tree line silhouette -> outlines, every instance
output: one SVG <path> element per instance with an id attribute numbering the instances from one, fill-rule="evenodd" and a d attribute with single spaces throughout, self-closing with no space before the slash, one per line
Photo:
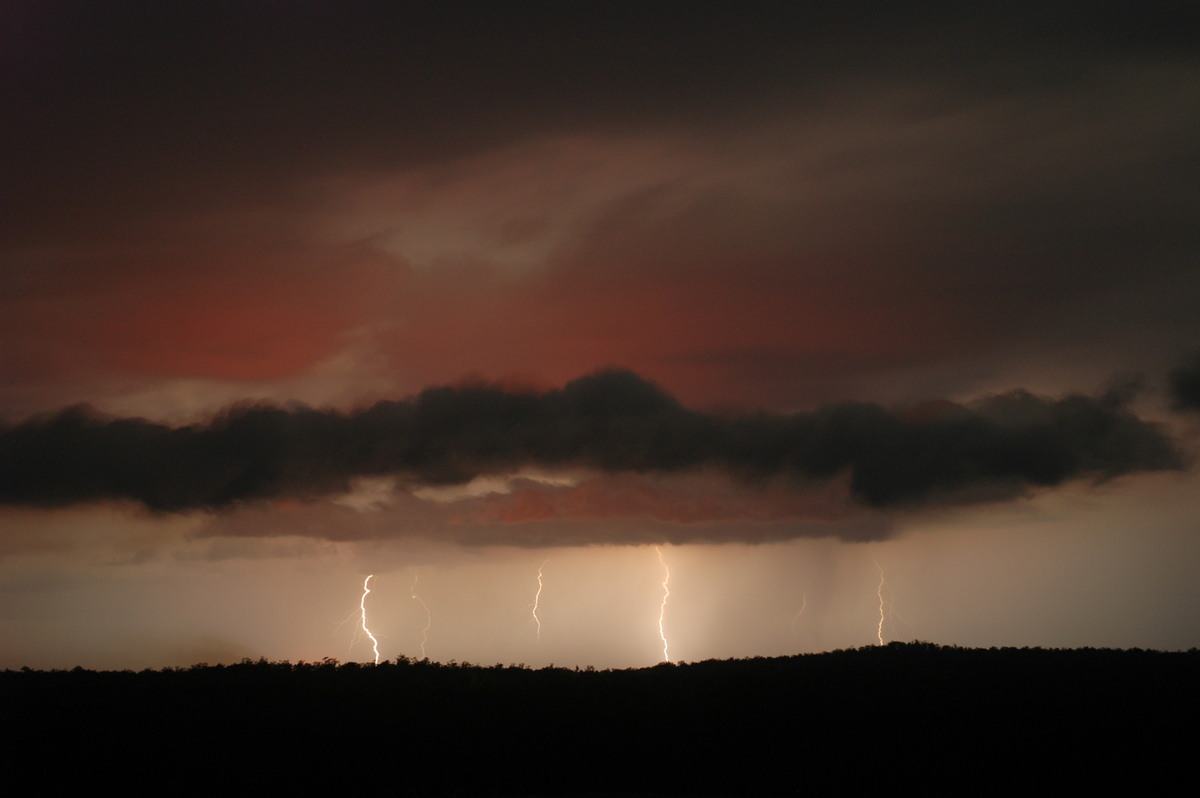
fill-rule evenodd
<path id="1" fill-rule="evenodd" d="M 967 649 L 916 642 L 789 657 L 710 661 L 627 670 L 438 663 L 402 657 L 378 664 L 258 661 L 141 671 L 11 670 L 0 673 L 7 750 L 16 768 L 36 775 L 56 761 L 131 792 L 295 789 L 428 794 L 695 793 L 730 794 L 860 790 L 904 784 L 922 794 L 963 791 L 977 794 L 1120 783 L 1125 778 L 1145 789 L 1184 773 L 1194 753 L 1200 652 L 1093 649 Z"/>

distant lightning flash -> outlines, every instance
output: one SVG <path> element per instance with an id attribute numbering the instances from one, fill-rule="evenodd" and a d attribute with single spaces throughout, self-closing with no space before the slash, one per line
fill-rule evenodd
<path id="1" fill-rule="evenodd" d="M 796 623 L 806 610 L 807 604 L 807 598 L 806 593 L 802 595 L 802 602 L 800 607 L 794 615 L 790 625 L 792 632 L 794 632 Z"/>
<path id="2" fill-rule="evenodd" d="M 656 545 L 655 549 L 660 563 L 664 572 L 664 579 L 662 583 L 663 593 L 658 623 L 660 636 L 663 646 L 663 662 L 670 662 L 668 650 L 668 643 L 664 629 L 665 608 L 670 594 L 669 587 L 670 571 L 663 557 L 662 552 L 660 547 Z"/>
<path id="3" fill-rule="evenodd" d="M 377 639 L 370 630 L 367 625 L 366 609 L 365 604 L 367 596 L 371 591 L 368 584 L 374 575 L 373 574 L 366 577 L 363 584 L 363 592 L 360 603 L 361 627 L 363 631 L 371 640 L 373 645 L 374 659 L 374 664 L 378 665 L 380 656 Z"/>
<path id="4" fill-rule="evenodd" d="M 879 618 L 877 626 L 877 637 L 878 645 L 884 645 L 884 635 L 883 630 L 886 623 L 891 623 L 894 637 L 897 632 L 897 620 L 912 630 L 912 625 L 896 608 L 894 599 L 886 599 L 884 593 L 885 580 L 883 568 L 873 554 L 872 560 L 879 572 L 879 579 L 877 590 L 879 613 Z"/>
<path id="5" fill-rule="evenodd" d="M 411 594 L 411 598 L 419 603 L 423 609 L 426 615 L 426 624 L 422 632 L 421 647 L 420 645 L 422 659 L 426 659 L 426 647 L 428 636 L 432 621 L 431 617 L 431 613 L 428 607 L 421 597 L 416 592 L 416 588 L 419 578 L 419 574 L 414 568 L 414 579 L 410 590 Z"/>
<path id="6" fill-rule="evenodd" d="M 543 588 L 543 571 L 545 566 L 548 562 L 548 558 L 540 564 L 537 574 L 537 589 L 532 607 L 531 614 L 536 627 L 537 640 L 540 644 L 540 636 L 542 625 L 538 613 L 540 598 Z"/>
<path id="7" fill-rule="evenodd" d="M 344 625 L 353 621 L 357 621 L 361 616 L 361 610 L 357 609 L 350 612 L 345 619 L 338 623 L 334 630 L 334 636 L 338 633 Z M 351 638 L 347 652 L 348 657 L 353 655 L 353 649 L 356 642 L 358 641 L 360 633 L 360 628 L 356 627 Z"/>

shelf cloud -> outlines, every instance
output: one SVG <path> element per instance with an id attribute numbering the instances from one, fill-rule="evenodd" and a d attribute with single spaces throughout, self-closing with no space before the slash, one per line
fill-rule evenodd
<path id="1" fill-rule="evenodd" d="M 1018 390 L 965 404 L 935 403 L 901 413 L 870 403 L 840 403 L 797 414 L 691 411 L 651 382 L 627 370 L 605 370 L 571 381 L 560 389 L 540 392 L 484 383 L 432 388 L 404 401 L 382 401 L 358 412 L 258 405 L 233 406 L 205 423 L 173 427 L 136 418 L 104 418 L 81 406 L 26 421 L 0 432 L 0 500 L 10 504 L 57 506 L 109 500 L 138 502 L 153 511 L 220 510 L 265 500 L 312 499 L 347 492 L 354 478 L 390 475 L 411 486 L 461 485 L 486 475 L 513 475 L 524 469 L 581 469 L 609 473 L 676 473 L 705 469 L 748 483 L 781 478 L 811 485 L 846 475 L 854 501 L 871 508 L 922 506 L 984 490 L 991 499 L 1081 478 L 1103 480 L 1134 472 L 1181 468 L 1182 456 L 1162 428 L 1131 413 L 1122 393 L 1049 399 Z"/>

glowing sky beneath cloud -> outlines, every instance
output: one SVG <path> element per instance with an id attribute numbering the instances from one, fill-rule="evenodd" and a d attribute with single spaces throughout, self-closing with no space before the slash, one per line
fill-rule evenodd
<path id="1" fill-rule="evenodd" d="M 695 3 L 682 15 L 669 4 L 315 4 L 217 3 L 182 9 L 69 2 L 13 5 L 0 46 L 4 190 L 0 195 L 0 667 L 150 667 L 242 659 L 371 659 L 347 618 L 372 573 L 369 612 L 383 657 L 418 655 L 424 616 L 409 594 L 415 573 L 430 612 L 430 658 L 624 667 L 660 659 L 661 547 L 672 573 L 664 624 L 673 659 L 786 654 L 876 642 L 878 562 L 885 570 L 886 637 L 974 645 L 1195 647 L 1200 615 L 1195 403 L 1167 378 L 1196 349 L 1200 243 L 1195 222 L 1200 71 L 1191 16 L 1143 9 L 1105 16 L 1019 3 L 997 12 L 937 2 L 833 10 Z M 605 430 L 590 399 L 531 455 L 503 412 L 480 411 L 486 453 L 428 432 L 437 472 L 399 421 L 346 450 L 294 427 L 236 425 L 256 403 L 347 419 L 381 406 L 406 419 L 410 402 L 441 386 L 456 431 L 458 391 L 558 398 L 588 384 L 651 404 Z M 79 402 L 113 435 L 23 448 L 21 435 Z M 214 449 L 121 449 L 135 423 L 213 431 Z M 140 492 L 112 474 L 147 462 L 179 482 Z M 689 461 L 678 430 L 720 428 Z M 540 641 L 529 612 L 544 561 Z M 1032 416 L 1056 418 L 1061 439 L 1033 434 Z M 825 475 L 812 452 L 837 452 L 838 473 Z M 244 452 L 261 470 L 238 482 Z M 258 456 L 282 440 L 290 457 Z M 738 442 L 737 429 L 772 432 Z"/>

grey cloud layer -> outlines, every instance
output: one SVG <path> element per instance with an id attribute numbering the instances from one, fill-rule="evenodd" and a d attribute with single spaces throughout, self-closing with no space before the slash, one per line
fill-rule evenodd
<path id="1" fill-rule="evenodd" d="M 459 484 L 484 474 L 509 474 L 524 467 L 581 467 L 610 472 L 675 472 L 708 467 L 749 482 L 780 476 L 818 482 L 848 474 L 852 496 L 864 506 L 887 508 L 1016 495 L 1033 486 L 1053 486 L 1074 478 L 1105 479 L 1132 472 L 1180 468 L 1181 456 L 1160 427 L 1133 416 L 1118 393 L 1097 397 L 1074 395 L 1054 400 L 1019 392 L 994 396 L 970 406 L 942 403 L 905 416 L 872 404 L 842 403 L 805 413 L 720 415 L 689 410 L 649 382 L 628 371 L 605 371 L 572 381 L 561 389 L 539 393 L 483 384 L 429 389 L 409 400 L 380 402 L 360 412 L 253 406 L 234 407 L 206 424 L 172 428 L 139 419 L 102 419 L 78 407 L 0 431 L 0 502 L 49 507 L 108 500 L 133 500 L 155 511 L 218 510 L 270 499 L 311 499 L 347 491 L 353 477 L 392 474 L 418 484 Z"/>

